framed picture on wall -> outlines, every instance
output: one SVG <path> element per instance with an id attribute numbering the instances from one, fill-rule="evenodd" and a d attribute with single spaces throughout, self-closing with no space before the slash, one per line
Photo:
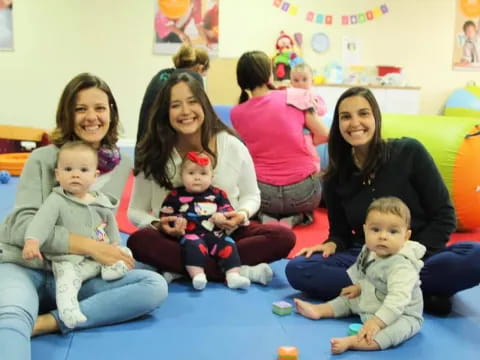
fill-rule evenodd
<path id="1" fill-rule="evenodd" d="M 12 16 L 13 0 L 0 0 L 0 50 L 13 50 L 13 35 Z"/>
<path id="2" fill-rule="evenodd" d="M 480 0 L 456 0 L 455 31 L 455 43 L 453 57 L 453 69 L 457 70 L 480 71 Z"/>
<path id="3" fill-rule="evenodd" d="M 219 4 L 220 0 L 155 0 L 155 7 L 154 30 L 154 53 L 163 54 L 174 54 L 182 44 L 189 44 L 206 48 L 210 55 L 218 55 L 219 31 Z"/>

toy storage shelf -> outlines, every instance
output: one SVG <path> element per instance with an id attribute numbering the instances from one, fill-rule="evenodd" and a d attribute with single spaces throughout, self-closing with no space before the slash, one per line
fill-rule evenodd
<path id="1" fill-rule="evenodd" d="M 401 87 L 379 86 L 364 86 L 371 90 L 375 96 L 382 112 L 382 113 L 405 114 L 419 114 L 420 102 L 420 87 Z M 335 105 L 338 99 L 343 92 L 354 85 L 338 84 L 327 84 L 314 87 L 316 93 L 317 93 L 325 100 L 327 107 L 327 111 L 333 113 Z"/>

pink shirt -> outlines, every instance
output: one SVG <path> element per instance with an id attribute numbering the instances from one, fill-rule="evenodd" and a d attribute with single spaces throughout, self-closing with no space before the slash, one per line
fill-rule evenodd
<path id="1" fill-rule="evenodd" d="M 246 144 L 253 159 L 258 180 L 261 182 L 277 186 L 290 185 L 301 181 L 316 172 L 316 163 L 305 142 L 303 131 L 305 123 L 305 113 L 293 107 L 286 104 L 286 90 L 276 90 L 263 96 L 252 98 L 245 102 L 234 107 L 231 112 L 231 120 L 234 127 Z"/>
<path id="2" fill-rule="evenodd" d="M 299 88 L 290 87 L 286 89 L 287 93 L 286 100 L 287 98 L 287 104 L 291 105 L 301 110 L 306 110 L 311 108 L 315 108 L 317 112 L 318 116 L 323 116 L 327 112 L 327 108 L 323 98 L 318 95 L 314 93 L 312 89 L 307 90 Z"/>

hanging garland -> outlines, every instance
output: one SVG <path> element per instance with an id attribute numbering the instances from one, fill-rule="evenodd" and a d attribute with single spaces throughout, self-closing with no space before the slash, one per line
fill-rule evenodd
<path id="1" fill-rule="evenodd" d="M 351 25 L 362 24 L 368 21 L 371 21 L 379 17 L 386 15 L 389 11 L 388 6 L 385 4 L 370 10 L 355 14 L 346 14 L 339 16 L 341 25 Z M 336 20 L 334 19 L 334 15 L 314 12 L 309 10 L 305 15 L 305 21 L 314 22 L 318 24 L 332 25 Z M 299 6 L 287 1 L 279 0 L 273 0 L 273 6 L 278 8 L 290 15 L 296 16 L 299 12 Z"/>

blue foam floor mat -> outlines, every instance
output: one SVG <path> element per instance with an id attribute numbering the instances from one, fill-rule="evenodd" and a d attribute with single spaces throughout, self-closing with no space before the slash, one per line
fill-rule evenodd
<path id="1" fill-rule="evenodd" d="M 278 346 L 289 345 L 298 347 L 301 360 L 336 359 L 386 359 L 390 360 L 419 359 L 451 360 L 455 359 L 476 360 L 480 359 L 480 286 L 464 291 L 454 297 L 454 311 L 448 317 L 442 318 L 426 315 L 423 328 L 417 336 L 396 348 L 377 352 L 350 352 L 335 356 L 330 354 L 329 338 L 346 335 L 349 323 L 359 321 L 355 318 L 312 321 L 294 313 L 283 317 L 271 313 L 272 303 L 279 300 L 291 301 L 294 296 L 302 296 L 288 285 L 284 273 L 286 259 L 272 264 L 275 274 L 274 281 L 267 287 L 253 285 L 246 291 L 234 291 L 219 283 L 209 283 L 203 292 L 194 291 L 188 281 L 171 283 L 168 299 L 152 313 L 138 320 L 116 325 L 74 332 L 66 336 L 55 334 L 38 337 L 32 340 L 32 360 L 139 359 L 163 359 L 188 360 L 192 359 L 227 360 L 275 360 Z M 0 219 L 4 218 L 12 207 L 18 179 L 13 178 L 9 184 L 0 185 Z"/>
<path id="2" fill-rule="evenodd" d="M 290 301 L 299 294 L 289 286 L 284 275 L 285 259 L 272 264 L 276 276 L 269 287 L 254 285 L 246 291 L 234 291 L 221 284 L 211 282 L 203 292 L 192 291 L 189 281 L 174 283 L 170 286 L 170 293 L 164 304 L 150 315 L 136 321 L 107 327 L 78 331 L 66 337 L 59 335 L 49 335 L 33 339 L 33 359 L 71 360 L 108 358 L 113 359 L 225 359 L 233 360 L 258 359 L 276 359 L 276 349 L 282 345 L 298 346 L 301 359 L 326 359 L 331 357 L 350 359 L 376 359 L 403 360 L 407 358 L 444 359 L 479 359 L 478 346 L 480 342 L 480 313 L 478 303 L 480 288 L 469 289 L 454 297 L 454 312 L 445 319 L 426 315 L 423 329 L 417 336 L 396 348 L 377 352 L 350 352 L 337 356 L 330 355 L 329 338 L 345 336 L 349 323 L 359 321 L 355 318 L 310 321 L 297 314 L 278 316 L 271 312 L 272 302 L 280 300 Z"/>

